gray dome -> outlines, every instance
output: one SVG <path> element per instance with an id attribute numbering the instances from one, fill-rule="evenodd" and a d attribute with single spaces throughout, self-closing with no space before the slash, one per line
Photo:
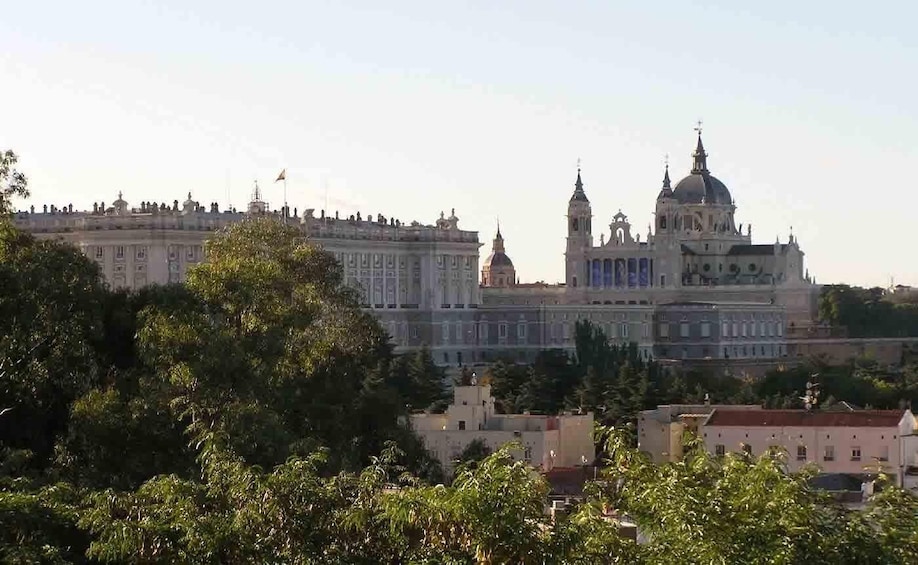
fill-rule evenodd
<path id="1" fill-rule="evenodd" d="M 730 192 L 722 182 L 705 171 L 693 172 L 678 182 L 673 191 L 673 196 L 680 204 L 697 204 L 703 202 L 711 204 L 731 205 L 733 201 Z"/>
<path id="2" fill-rule="evenodd" d="M 503 252 L 494 252 L 487 257 L 484 263 L 484 266 L 492 268 L 499 267 L 513 267 L 513 264 L 509 257 Z"/>

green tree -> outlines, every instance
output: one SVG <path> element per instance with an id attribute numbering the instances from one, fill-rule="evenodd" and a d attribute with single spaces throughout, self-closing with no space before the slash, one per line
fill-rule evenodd
<path id="1" fill-rule="evenodd" d="M 34 463 L 42 468 L 50 455 L 56 437 L 65 430 L 72 403 L 102 380 L 106 369 L 98 361 L 98 352 L 103 346 L 103 308 L 105 292 L 96 265 L 87 259 L 73 246 L 55 241 L 41 241 L 19 231 L 6 222 L 0 222 L 0 413 L 0 446 L 34 451 Z"/>
<path id="2" fill-rule="evenodd" d="M 29 193 L 27 186 L 27 179 L 24 174 L 16 170 L 15 166 L 18 161 L 17 155 L 11 149 L 0 153 L 0 218 L 9 214 L 14 210 L 12 203 L 13 198 L 29 198 Z"/>
<path id="3" fill-rule="evenodd" d="M 308 454 L 319 446 L 329 447 L 334 464 L 357 470 L 397 430 L 397 418 L 406 408 L 390 391 L 388 364 L 390 352 L 386 335 L 372 316 L 360 309 L 355 292 L 342 284 L 341 268 L 334 258 L 303 238 L 298 230 L 269 219 L 255 219 L 242 222 L 216 234 L 206 245 L 207 261 L 190 271 L 186 285 L 195 302 L 147 309 L 141 313 L 140 348 L 142 357 L 171 388 L 172 404 L 187 423 L 192 437 L 217 430 L 225 434 L 231 450 L 246 461 L 270 467 L 295 454 Z"/>

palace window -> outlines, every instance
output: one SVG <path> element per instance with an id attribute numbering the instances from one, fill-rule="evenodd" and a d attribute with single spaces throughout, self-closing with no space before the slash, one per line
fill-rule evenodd
<path id="1" fill-rule="evenodd" d="M 806 461 L 807 457 L 807 447 L 804 445 L 797 445 L 797 461 Z"/>
<path id="2" fill-rule="evenodd" d="M 684 321 L 680 323 L 680 337 L 684 338 L 688 338 L 690 334 L 690 330 L 689 323 L 685 321 Z"/>
<path id="3" fill-rule="evenodd" d="M 524 321 L 517 324 L 517 338 L 520 340 L 525 340 L 527 336 L 527 325 Z"/>
<path id="4" fill-rule="evenodd" d="M 498 337 L 503 339 L 507 337 L 507 324 L 503 322 L 499 324 L 499 330 Z"/>
<path id="5" fill-rule="evenodd" d="M 98 259 L 102 259 L 104 255 L 104 248 L 101 246 L 96 246 L 95 251 L 95 257 Z"/>
<path id="6" fill-rule="evenodd" d="M 858 446 L 853 446 L 851 449 L 851 461 L 860 461 L 861 459 L 861 448 Z"/>
<path id="7" fill-rule="evenodd" d="M 830 445 L 826 445 L 824 449 L 824 461 L 834 461 L 835 455 L 834 446 Z"/>
<path id="8" fill-rule="evenodd" d="M 124 257 L 124 246 L 117 246 L 116 249 L 115 258 L 118 259 L 123 259 Z"/>
<path id="9" fill-rule="evenodd" d="M 701 337 L 706 338 L 710 337 L 711 333 L 711 326 L 709 322 L 705 321 L 701 323 Z"/>
<path id="10" fill-rule="evenodd" d="M 716 444 L 715 447 L 715 456 L 718 457 L 723 457 L 725 454 L 725 446 L 722 444 Z"/>
<path id="11" fill-rule="evenodd" d="M 669 336 L 669 324 L 665 322 L 659 324 L 659 334 L 661 338 L 668 338 Z"/>

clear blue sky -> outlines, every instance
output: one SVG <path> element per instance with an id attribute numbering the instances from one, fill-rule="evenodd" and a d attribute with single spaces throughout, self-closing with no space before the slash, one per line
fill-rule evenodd
<path id="1" fill-rule="evenodd" d="M 498 215 L 509 253 L 523 281 L 563 279 L 564 217 L 579 157 L 597 226 L 606 226 L 620 207 L 645 235 L 661 180 L 663 156 L 669 152 L 674 178 L 689 171 L 695 119 L 703 118 L 711 171 L 729 186 L 738 204 L 737 221 L 752 224 L 754 239 L 763 244 L 786 239 L 791 225 L 819 282 L 885 285 L 892 274 L 898 283 L 918 284 L 918 251 L 914 250 L 918 113 L 918 2 L 541 2 L 352 2 L 121 1 L 47 2 L 34 0 L 5 5 L 0 22 L 0 148 L 14 148 L 30 178 L 33 202 L 89 208 L 95 200 L 110 203 L 122 189 L 128 202 L 183 199 L 189 190 L 199 201 L 244 204 L 257 177 L 274 207 L 282 202 L 281 186 L 270 181 L 286 166 L 290 206 L 324 208 L 327 184 L 329 209 L 428 222 L 454 206 L 463 228 L 479 230 L 487 252 Z"/>

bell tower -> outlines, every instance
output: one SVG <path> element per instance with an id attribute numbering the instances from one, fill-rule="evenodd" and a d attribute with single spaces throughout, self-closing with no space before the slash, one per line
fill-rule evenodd
<path id="1" fill-rule="evenodd" d="M 587 267 L 587 252 L 593 245 L 591 230 L 592 211 L 590 203 L 584 191 L 580 168 L 578 163 L 577 177 L 575 183 L 575 190 L 569 201 L 567 216 L 567 243 L 565 256 L 566 262 L 566 283 L 569 288 L 577 288 L 586 285 L 588 276 Z"/>

